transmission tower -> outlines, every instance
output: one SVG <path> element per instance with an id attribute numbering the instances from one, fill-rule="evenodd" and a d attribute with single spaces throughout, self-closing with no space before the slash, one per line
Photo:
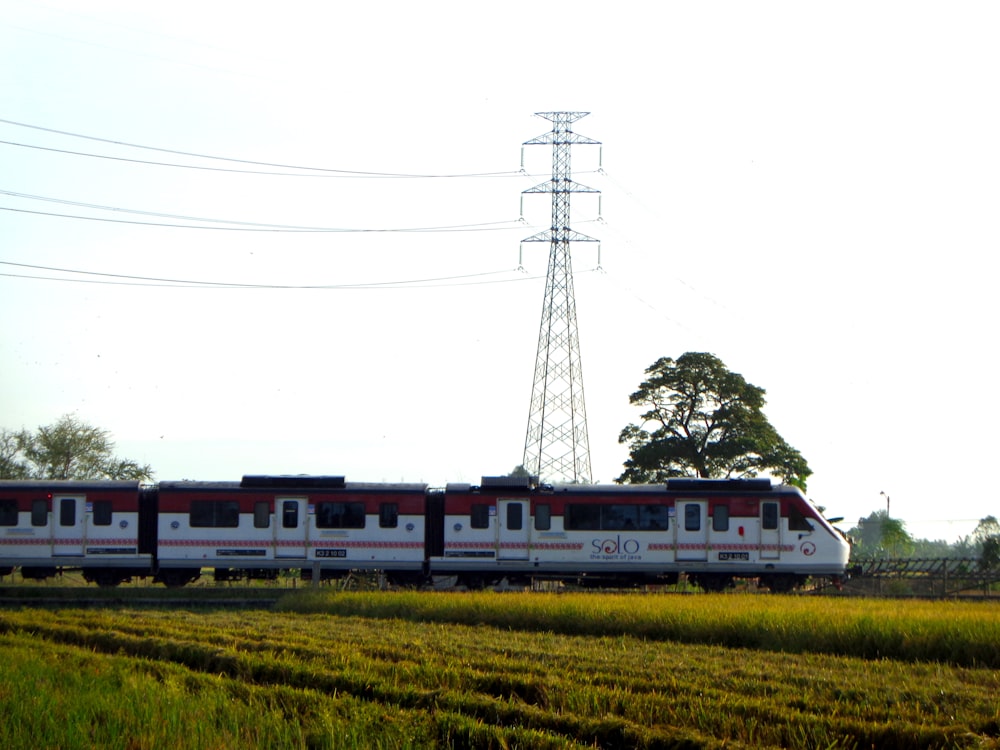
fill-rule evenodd
<path id="1" fill-rule="evenodd" d="M 590 113 L 584 112 L 544 112 L 537 115 L 552 122 L 552 131 L 527 141 L 523 145 L 552 144 L 552 178 L 523 193 L 551 193 L 551 228 L 523 240 L 523 242 L 549 242 L 550 249 L 523 463 L 528 473 L 547 481 L 586 483 L 591 482 L 591 467 L 570 248 L 572 241 L 597 241 L 570 228 L 570 195 L 575 192 L 600 193 L 571 179 L 571 146 L 575 144 L 599 144 L 600 142 L 572 132 L 572 124 Z"/>

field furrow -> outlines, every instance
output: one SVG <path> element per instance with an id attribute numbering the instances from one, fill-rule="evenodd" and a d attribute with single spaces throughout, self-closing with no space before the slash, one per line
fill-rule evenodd
<path id="1" fill-rule="evenodd" d="M 567 597 L 481 596 L 429 597 L 442 608 L 399 616 L 395 593 L 328 596 L 330 609 L 364 609 L 364 615 L 285 612 L 170 612 L 159 610 L 21 610 L 0 612 L 4 652 L 20 655 L 0 678 L 0 709 L 20 701 L 18 671 L 53 670 L 35 679 L 58 706 L 71 707 L 83 701 L 78 680 L 60 683 L 54 671 L 61 665 L 94 678 L 87 700 L 127 695 L 120 708 L 82 714 L 85 723 L 128 725 L 133 697 L 164 692 L 179 699 L 163 709 L 183 714 L 185 685 L 214 697 L 227 696 L 234 708 L 218 730 L 229 737 L 241 727 L 244 746 L 299 747 L 691 747 L 1000 747 L 1000 672 L 989 666 L 957 666 L 949 660 L 871 658 L 787 649 L 773 637 L 770 649 L 718 645 L 717 600 L 732 610 L 744 606 L 741 597 L 697 597 L 703 609 L 671 614 L 689 632 L 684 641 L 650 637 L 648 619 L 635 608 L 670 605 L 679 598 L 621 597 L 602 600 L 603 615 L 581 616 L 590 595 L 573 602 L 574 624 L 566 628 Z M 491 606 L 503 611 L 523 605 L 535 629 L 492 623 Z M 930 632 L 919 607 L 910 621 L 897 615 L 904 642 L 915 632 Z M 952 640 L 969 645 L 981 631 L 981 610 L 972 609 L 971 634 L 959 632 Z M 339 744 L 341 719 L 354 723 L 348 736 L 368 738 L 359 745 Z M 774 612 L 766 632 L 799 635 Z M 700 616 L 706 621 L 706 642 L 691 642 Z M 263 717 L 256 728 L 246 728 L 244 710 Z M 839 614 L 848 629 L 860 613 Z M 930 643 L 928 653 L 938 653 L 943 646 Z M 458 622 L 466 603 L 468 623 Z M 963 626 L 949 609 L 956 631 Z M 553 606 L 546 620 L 542 604 Z"/>

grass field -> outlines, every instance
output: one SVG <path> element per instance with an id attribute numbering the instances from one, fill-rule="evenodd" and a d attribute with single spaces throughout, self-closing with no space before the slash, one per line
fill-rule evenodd
<path id="1" fill-rule="evenodd" d="M 9 609 L 1 612 L 0 746 L 78 748 L 380 748 L 414 747 L 561 748 L 566 747 L 647 748 L 800 747 L 831 748 L 1000 747 L 1000 611 L 994 603 L 926 602 L 726 595 L 694 596 L 506 593 L 352 593 L 304 592 L 283 598 L 279 611 L 176 612 L 165 609 Z"/>

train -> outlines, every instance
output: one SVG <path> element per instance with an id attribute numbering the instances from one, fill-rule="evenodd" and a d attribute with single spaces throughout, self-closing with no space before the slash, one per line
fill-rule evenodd
<path id="1" fill-rule="evenodd" d="M 277 578 L 280 571 L 295 571 L 310 581 L 339 578 L 358 571 L 376 571 L 393 585 L 481 588 L 501 584 L 528 584 L 544 580 L 595 587 L 675 584 L 682 578 L 707 591 L 723 591 L 739 579 L 755 579 L 758 585 L 776 592 L 790 591 L 816 579 L 840 585 L 846 573 L 851 543 L 798 488 L 761 479 L 670 479 L 658 485 L 546 484 L 533 477 L 483 477 L 479 483 L 449 483 L 438 489 L 427 484 L 347 482 L 343 475 L 244 475 L 240 481 L 161 481 L 151 486 L 135 481 L 0 480 L 0 577 L 18 570 L 24 579 L 43 579 L 72 568 L 99 586 L 115 586 L 140 576 L 171 587 L 185 586 L 213 568 L 215 579 Z"/>

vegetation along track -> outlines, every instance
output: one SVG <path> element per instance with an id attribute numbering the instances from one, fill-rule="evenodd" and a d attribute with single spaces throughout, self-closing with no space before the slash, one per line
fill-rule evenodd
<path id="1" fill-rule="evenodd" d="M 672 597 L 613 595 L 319 593 L 286 597 L 277 611 L 63 610 L 20 609 L 0 611 L 0 641 L 12 667 L 0 677 L 0 707 L 11 719 L 0 730 L 0 744 L 16 746 L 29 730 L 53 747 L 162 747 L 215 746 L 328 747 L 868 747 L 1000 747 L 999 622 L 995 605 L 725 596 Z M 38 699 L 46 699 L 47 711 L 25 709 Z M 147 703 L 123 695 L 163 697 Z M 804 628 L 812 623 L 811 647 Z"/>

